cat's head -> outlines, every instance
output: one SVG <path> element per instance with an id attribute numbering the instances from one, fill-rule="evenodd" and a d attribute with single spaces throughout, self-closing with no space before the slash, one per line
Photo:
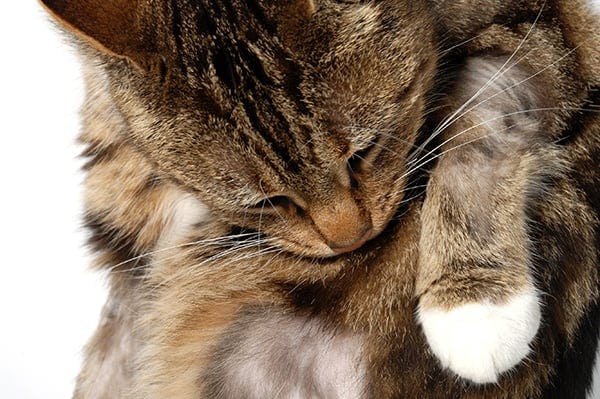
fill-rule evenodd
<path id="1" fill-rule="evenodd" d="M 430 15 L 422 2 L 410 0 L 371 1 L 295 0 L 43 0 L 51 12 L 82 41 L 83 51 L 98 61 L 115 104 L 126 120 L 129 139 L 160 171 L 214 209 L 215 213 L 231 224 L 261 231 L 292 252 L 321 257 L 351 251 L 382 231 L 404 198 L 408 159 L 424 117 L 427 92 L 431 86 L 436 62 L 436 49 Z"/>

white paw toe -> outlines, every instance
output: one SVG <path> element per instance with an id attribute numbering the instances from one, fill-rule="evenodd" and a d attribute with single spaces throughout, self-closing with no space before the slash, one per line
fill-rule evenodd
<path id="1" fill-rule="evenodd" d="M 534 290 L 512 297 L 507 303 L 500 305 L 489 303 L 471 303 L 446 311 L 433 308 L 419 309 L 418 316 L 429 345 L 444 367 L 450 369 L 459 376 L 480 384 L 496 382 L 501 374 L 520 363 L 530 352 L 530 345 L 539 328 L 541 316 L 538 293 Z"/>

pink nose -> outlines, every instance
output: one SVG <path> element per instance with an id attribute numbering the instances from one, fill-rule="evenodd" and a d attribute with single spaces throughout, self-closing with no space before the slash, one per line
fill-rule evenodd
<path id="1" fill-rule="evenodd" d="M 329 247 L 337 254 L 339 254 L 351 252 L 359 248 L 367 242 L 372 237 L 373 231 L 372 225 L 370 223 L 364 227 L 356 239 L 355 239 L 350 242 L 336 243 L 338 242 L 330 242 Z"/>

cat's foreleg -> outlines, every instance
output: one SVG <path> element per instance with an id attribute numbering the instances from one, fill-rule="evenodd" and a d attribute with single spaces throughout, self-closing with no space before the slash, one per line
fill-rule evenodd
<path id="1" fill-rule="evenodd" d="M 527 169 L 534 161 L 530 154 L 492 163 L 481 150 L 473 147 L 442 159 L 432 177 L 422 215 L 423 231 L 420 243 L 420 277 L 418 284 L 420 294 L 419 320 L 431 348 L 442 364 L 460 376 L 478 383 L 496 382 L 500 374 L 516 365 L 527 356 L 540 323 L 539 297 L 530 267 L 532 253 L 527 231 L 526 210 Z"/>
<path id="2" fill-rule="evenodd" d="M 535 112 L 526 112 L 533 103 L 509 90 L 512 82 L 506 78 L 504 82 L 497 83 L 486 95 L 491 101 L 468 112 L 447 128 L 442 136 L 441 155 L 431 175 L 422 212 L 422 230 L 417 288 L 419 299 L 418 318 L 430 347 L 443 366 L 464 378 L 477 383 L 496 382 L 502 373 L 512 368 L 526 358 L 541 322 L 540 297 L 531 268 L 534 253 L 528 229 L 527 208 L 536 196 L 543 195 L 545 180 L 560 169 L 558 158 L 552 145 L 539 138 L 539 118 Z M 476 74 L 494 69 L 485 66 L 488 60 L 471 61 L 465 83 L 476 86 L 487 77 Z"/>

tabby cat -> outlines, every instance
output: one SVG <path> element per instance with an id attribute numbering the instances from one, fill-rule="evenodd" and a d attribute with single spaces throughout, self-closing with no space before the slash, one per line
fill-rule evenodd
<path id="1" fill-rule="evenodd" d="M 111 290 L 98 330 L 89 345 L 74 397 L 78 398 L 584 398 L 590 383 L 599 327 L 598 222 L 600 207 L 600 24 L 584 0 L 43 0 L 44 5 L 76 43 L 83 59 L 88 96 L 83 112 L 86 171 L 86 218 L 99 266 L 108 272 Z"/>

